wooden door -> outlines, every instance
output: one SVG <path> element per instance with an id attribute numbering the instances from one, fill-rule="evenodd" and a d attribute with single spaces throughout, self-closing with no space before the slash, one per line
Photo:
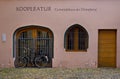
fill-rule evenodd
<path id="1" fill-rule="evenodd" d="M 98 43 L 99 41 L 98 45 L 99 43 L 98 48 L 98 66 L 101 67 L 116 67 L 116 30 L 99 30 L 99 36 Z"/>

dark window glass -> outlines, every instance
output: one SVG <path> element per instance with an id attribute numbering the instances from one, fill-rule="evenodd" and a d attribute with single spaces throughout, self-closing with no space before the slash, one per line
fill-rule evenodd
<path id="1" fill-rule="evenodd" d="M 64 42 L 65 46 L 65 49 L 69 51 L 69 50 L 72 51 L 73 50 L 74 51 L 78 51 L 83 50 L 81 51 L 86 51 L 88 47 L 88 34 L 86 30 L 87 29 L 85 29 L 81 26 L 77 24 L 74 25 L 69 28 L 68 29 L 65 34 L 65 44 Z"/>

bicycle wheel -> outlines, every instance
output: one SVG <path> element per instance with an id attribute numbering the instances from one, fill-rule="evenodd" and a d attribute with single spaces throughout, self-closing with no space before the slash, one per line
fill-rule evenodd
<path id="1" fill-rule="evenodd" d="M 48 61 L 48 57 L 46 56 L 39 56 L 35 58 L 35 65 L 38 67 L 42 68 L 47 66 Z"/>
<path id="2" fill-rule="evenodd" d="M 17 68 L 21 67 L 25 67 L 27 64 L 27 59 L 24 57 L 17 57 L 14 62 L 15 67 Z"/>

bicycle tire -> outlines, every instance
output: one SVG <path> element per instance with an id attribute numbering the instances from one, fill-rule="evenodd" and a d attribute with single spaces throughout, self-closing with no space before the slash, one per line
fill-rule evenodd
<path id="1" fill-rule="evenodd" d="M 17 57 L 14 62 L 15 67 L 18 68 L 22 67 L 26 67 L 27 63 L 27 59 L 24 57 Z"/>
<path id="2" fill-rule="evenodd" d="M 35 58 L 35 65 L 40 68 L 43 68 L 47 66 L 48 61 L 48 57 L 46 56 L 42 56 L 44 55 L 40 56 L 39 56 Z"/>

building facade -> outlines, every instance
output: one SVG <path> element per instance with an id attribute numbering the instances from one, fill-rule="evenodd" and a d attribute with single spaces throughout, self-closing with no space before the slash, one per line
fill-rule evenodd
<path id="1" fill-rule="evenodd" d="M 38 55 L 42 53 L 48 57 L 48 60 L 47 67 L 62 67 L 71 68 L 75 67 L 82 68 L 86 68 L 109 67 L 113 67 L 120 68 L 120 33 L 120 1 L 118 0 L 63 0 L 10 0 L 1 0 L 0 3 L 0 25 L 1 23 L 0 30 L 0 37 L 1 35 L 0 44 L 0 67 L 16 67 L 15 63 L 14 63 L 19 57 L 23 57 L 27 54 L 25 53 L 30 53 L 30 61 L 34 63 L 40 63 L 38 62 L 33 62 L 36 58 Z M 33 66 L 30 64 L 28 64 L 28 66 Z"/>

